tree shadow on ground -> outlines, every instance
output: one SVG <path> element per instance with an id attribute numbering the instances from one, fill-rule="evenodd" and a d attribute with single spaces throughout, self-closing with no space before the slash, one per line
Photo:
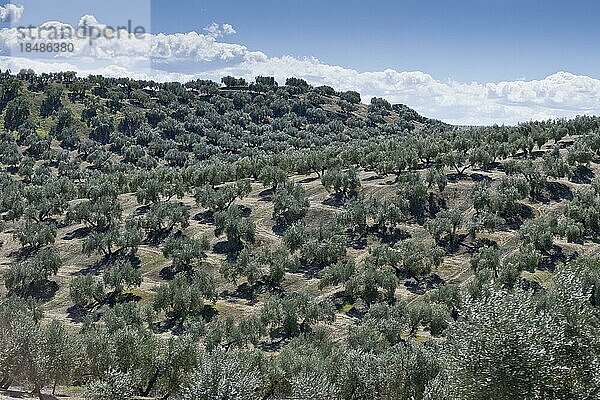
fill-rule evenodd
<path id="1" fill-rule="evenodd" d="M 68 307 L 66 311 L 67 315 L 67 318 L 71 321 L 75 323 L 82 323 L 84 320 L 89 314 L 88 310 L 82 307 L 80 307 L 76 305 L 71 305 L 73 306 Z"/>
<path id="2" fill-rule="evenodd" d="M 567 200 L 571 201 L 573 198 L 573 193 L 571 189 L 566 185 L 562 183 L 558 182 L 547 182 L 546 189 L 538 198 L 539 202 L 547 203 L 551 201 L 558 202 L 562 200 Z"/>
<path id="3" fill-rule="evenodd" d="M 243 245 L 239 244 L 232 243 L 227 240 L 217 242 L 213 246 L 213 252 L 220 255 L 225 255 L 228 261 L 235 261 L 243 248 Z"/>
<path id="4" fill-rule="evenodd" d="M 41 303 L 45 303 L 53 299 L 55 295 L 59 290 L 59 286 L 56 282 L 48 280 L 43 281 L 39 282 L 29 288 L 27 292 L 27 295 Z"/>
<path id="5" fill-rule="evenodd" d="M 101 274 L 104 269 L 110 265 L 109 259 L 103 258 L 96 262 L 81 269 L 75 272 L 72 272 L 71 275 L 75 276 L 92 275 L 97 276 Z"/>
<path id="6" fill-rule="evenodd" d="M 201 314 L 202 319 L 207 322 L 211 322 L 213 319 L 219 315 L 219 312 L 214 305 L 215 304 L 205 304 Z"/>
<path id="7" fill-rule="evenodd" d="M 22 399 L 26 398 L 30 399 L 31 397 L 31 393 L 17 390 L 16 389 L 10 390 L 12 389 L 9 389 L 5 390 L 0 390 L 0 395 L 5 397 L 9 399 Z M 50 399 L 55 399 L 55 397 L 50 397 Z"/>
<path id="8" fill-rule="evenodd" d="M 208 210 L 207 211 L 201 212 L 197 214 L 192 218 L 196 221 L 197 221 L 202 224 L 213 224 L 214 222 L 214 214 L 212 211 Z"/>
<path id="9" fill-rule="evenodd" d="M 311 183 L 315 181 L 321 179 L 318 177 L 307 177 L 299 181 L 298 182 L 298 183 L 305 184 Z"/>
<path id="10" fill-rule="evenodd" d="M 557 267 L 559 263 L 563 263 L 567 262 L 568 258 L 564 253 L 561 247 L 557 245 L 553 245 L 552 247 L 538 265 L 537 269 L 544 271 L 555 272 Z"/>
<path id="11" fill-rule="evenodd" d="M 262 198 L 267 198 L 270 200 L 274 193 L 274 190 L 271 188 L 267 188 L 258 193 L 258 196 Z"/>
<path id="12" fill-rule="evenodd" d="M 341 312 L 343 308 L 348 306 L 349 305 L 354 305 L 356 299 L 349 295 L 344 291 L 338 291 L 331 297 L 331 301 L 336 309 Z M 350 310 L 346 311 L 347 312 Z"/>
<path id="13" fill-rule="evenodd" d="M 112 306 L 118 304 L 120 304 L 132 302 L 138 302 L 142 300 L 142 297 L 133 293 L 127 292 L 129 293 L 121 293 L 110 298 L 113 299 L 107 302 Z"/>
<path id="14" fill-rule="evenodd" d="M 469 177 L 473 182 L 479 182 L 484 181 L 491 182 L 492 180 L 492 178 L 486 175 L 482 175 L 484 174 L 473 172 L 475 173 L 470 174 Z"/>
<path id="15" fill-rule="evenodd" d="M 346 197 L 337 195 L 332 195 L 322 201 L 322 204 L 325 205 L 333 207 L 340 208 L 344 206 L 347 202 L 348 200 Z"/>
<path id="16" fill-rule="evenodd" d="M 524 222 L 524 221 L 528 219 L 533 218 L 534 214 L 533 210 L 530 206 L 520 203 L 515 203 L 515 210 L 508 214 L 506 213 L 500 216 L 504 219 L 504 223 L 499 230 L 507 231 L 512 230 L 518 230 Z"/>
<path id="17" fill-rule="evenodd" d="M 470 241 L 468 235 L 463 242 L 462 245 L 466 250 L 468 254 L 472 255 L 478 252 L 481 248 L 486 246 L 494 248 L 498 248 L 499 247 L 497 242 L 493 240 L 486 238 L 476 238 Z"/>
<path id="18" fill-rule="evenodd" d="M 539 282 L 535 281 L 522 277 L 521 277 L 518 283 L 518 286 L 522 289 L 528 291 L 533 291 L 534 293 L 538 293 L 543 291 L 544 289 L 542 285 Z"/>
<path id="19" fill-rule="evenodd" d="M 578 165 L 575 169 L 571 178 L 570 177 L 570 182 L 578 184 L 590 184 L 595 176 L 594 172 L 588 167 L 583 165 Z"/>
<path id="20" fill-rule="evenodd" d="M 467 173 L 460 174 L 456 172 L 451 172 L 447 174 L 447 178 L 448 182 L 456 183 L 461 181 L 470 179 L 469 175 L 465 174 Z"/>
<path id="21" fill-rule="evenodd" d="M 252 214 L 252 210 L 250 207 L 243 205 L 238 205 L 238 208 L 240 212 L 242 217 L 247 218 Z"/>
<path id="22" fill-rule="evenodd" d="M 147 245 L 151 245 L 156 246 L 160 244 L 162 242 L 172 233 L 173 229 L 168 230 L 167 228 L 167 230 L 163 230 L 155 232 L 153 232 L 150 234 L 143 240 L 142 244 Z"/>
<path id="23" fill-rule="evenodd" d="M 73 276 L 92 275 L 97 276 L 101 274 L 106 267 L 113 265 L 116 261 L 120 260 L 125 261 L 129 261 L 133 267 L 138 267 L 141 265 L 141 261 L 137 255 L 124 256 L 117 253 L 113 253 L 113 254 L 103 257 L 96 262 L 71 274 Z"/>
<path id="24" fill-rule="evenodd" d="M 162 334 L 170 332 L 176 327 L 177 323 L 178 322 L 171 319 L 166 319 L 164 320 L 158 321 L 151 324 L 151 330 L 155 333 Z"/>
<path id="25" fill-rule="evenodd" d="M 504 171 L 504 167 L 501 161 L 495 161 L 491 163 L 490 163 L 486 171 L 490 171 L 494 170 L 502 172 Z"/>
<path id="26" fill-rule="evenodd" d="M 408 291 L 414 294 L 424 294 L 428 291 L 436 288 L 444 284 L 445 284 L 445 280 L 435 273 L 433 273 L 420 280 L 416 280 L 415 278 L 411 278 L 405 281 L 404 284 Z"/>
<path id="27" fill-rule="evenodd" d="M 348 238 L 348 245 L 354 249 L 358 250 L 362 250 L 366 248 L 368 243 L 368 241 L 365 235 L 357 237 L 347 232 Z"/>
<path id="28" fill-rule="evenodd" d="M 80 227 L 66 234 L 62 237 L 63 240 L 67 240 L 80 239 L 86 237 L 91 232 L 91 228 L 87 227 Z"/>
<path id="29" fill-rule="evenodd" d="M 365 301 L 361 299 L 356 299 L 349 311 L 346 312 L 346 316 L 347 315 L 354 318 L 361 319 L 368 313 L 369 309 L 369 305 L 365 303 Z"/>
<path id="30" fill-rule="evenodd" d="M 465 234 L 456 233 L 453 238 L 451 234 L 448 234 L 440 238 L 436 244 L 444 250 L 446 254 L 453 254 L 458 253 L 461 249 L 465 241 L 469 235 Z"/>
<path id="31" fill-rule="evenodd" d="M 242 283 L 236 287 L 234 291 L 225 290 L 221 292 L 219 297 L 229 299 L 233 301 L 236 299 L 243 299 L 247 301 L 247 305 L 254 305 L 258 303 L 255 290 L 253 286 L 246 283 Z"/>
<path id="32" fill-rule="evenodd" d="M 11 251 L 8 255 L 9 257 L 14 258 L 18 261 L 22 261 L 26 259 L 35 253 L 38 249 L 34 248 L 35 247 L 25 246 L 27 247 L 22 247 L 17 250 Z"/>
<path id="33" fill-rule="evenodd" d="M 258 295 L 263 293 L 278 294 L 283 294 L 283 289 L 279 286 L 272 285 L 266 282 L 259 281 L 251 285 L 249 283 L 245 282 L 237 286 L 234 291 L 225 290 L 219 294 L 221 298 L 240 299 L 247 300 L 247 305 L 254 305 L 258 303 Z"/>
<path id="34" fill-rule="evenodd" d="M 171 265 L 164 267 L 159 271 L 159 275 L 163 280 L 167 280 L 168 281 L 173 280 L 177 272 L 178 271 L 175 271 L 172 265 Z"/>
<path id="35" fill-rule="evenodd" d="M 145 214 L 150 210 L 150 206 L 148 205 L 142 205 L 138 207 L 137 207 L 134 212 L 133 215 L 138 216 Z"/>
<path id="36" fill-rule="evenodd" d="M 261 350 L 268 353 L 271 352 L 277 352 L 281 350 L 289 341 L 289 340 L 285 335 L 281 334 L 274 337 L 272 338 L 275 339 L 280 339 L 276 341 L 262 342 L 261 342 L 258 347 Z"/>
<path id="37" fill-rule="evenodd" d="M 320 265 L 310 264 L 306 264 L 303 260 L 295 271 L 296 273 L 301 274 L 307 279 L 313 279 L 318 278 L 320 273 L 323 269 L 326 266 Z"/>
<path id="38" fill-rule="evenodd" d="M 375 231 L 374 234 L 380 241 L 381 243 L 389 245 L 393 245 L 400 241 L 407 239 L 411 237 L 410 233 L 402 229 L 398 228 L 392 228 L 394 229 L 384 231 L 380 230 Z"/>
<path id="39" fill-rule="evenodd" d="M 283 236 L 288 226 L 285 222 L 279 219 L 278 219 L 272 227 L 272 232 L 276 234 L 278 236 Z"/>

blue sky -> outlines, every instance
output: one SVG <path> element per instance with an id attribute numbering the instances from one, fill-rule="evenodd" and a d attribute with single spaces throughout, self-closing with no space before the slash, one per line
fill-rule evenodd
<path id="1" fill-rule="evenodd" d="M 461 81 L 497 82 L 503 80 L 540 79 L 559 70 L 599 77 L 600 51 L 598 40 L 600 36 L 600 2 L 588 0 L 557 1 L 475 0 L 441 1 L 406 0 L 402 1 L 320 0 L 261 0 L 251 1 L 229 0 L 114 0 L 92 1 L 70 0 L 25 0 L 13 2 L 26 6 L 25 19 L 35 24 L 54 19 L 74 23 L 85 13 L 94 14 L 100 22 L 122 25 L 130 18 L 150 28 L 155 33 L 169 33 L 195 31 L 202 32 L 203 27 L 213 22 L 231 23 L 238 33 L 230 39 L 271 56 L 293 55 L 298 57 L 313 56 L 327 64 L 340 65 L 360 71 L 374 71 L 386 69 L 426 71 L 439 80 L 450 78 Z"/>
<path id="2" fill-rule="evenodd" d="M 37 25 L 49 21 L 57 21 L 77 27 L 82 16 L 88 14 L 84 25 L 123 26 L 131 19 L 134 26 L 141 25 L 152 33 L 143 40 L 98 40 L 90 47 L 86 40 L 76 41 L 74 53 L 38 56 L 7 51 L 19 47 L 19 39 L 6 23 L 0 25 L 0 69 L 30 68 L 42 72 L 74 70 L 82 74 L 99 74 L 160 80 L 219 79 L 226 75 L 242 76 L 249 80 L 258 75 L 271 75 L 283 83 L 288 76 L 301 77 L 316 85 L 326 84 L 341 90 L 358 90 L 366 101 L 375 96 L 411 106 L 424 115 L 455 123 L 475 124 L 502 123 L 512 124 L 523 121 L 600 113 L 600 52 L 597 40 L 600 36 L 600 1 L 483 0 L 426 1 L 292 0 L 11 0 L 19 8 L 20 21 L 14 25 Z M 7 9 L 5 1 L 0 0 L 0 18 Z M 204 29 L 215 23 L 213 31 Z"/>
<path id="3" fill-rule="evenodd" d="M 346 0 L 237 1 L 233 0 L 185 1 L 152 0 L 153 30 L 159 32 L 197 29 L 213 21 L 231 23 L 237 30 L 236 40 L 253 49 L 259 49 L 272 56 L 288 54 L 299 56 L 314 56 L 326 63 L 340 65 L 365 71 L 393 68 L 399 70 L 423 70 L 440 79 L 451 78 L 463 81 L 491 81 L 542 78 L 557 71 L 566 70 L 575 73 L 599 76 L 600 1 L 463 0 L 453 1 L 394 0 L 374 1 Z"/>

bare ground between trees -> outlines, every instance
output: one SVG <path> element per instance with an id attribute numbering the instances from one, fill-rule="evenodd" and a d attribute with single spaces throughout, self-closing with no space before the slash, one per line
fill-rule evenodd
<path id="1" fill-rule="evenodd" d="M 83 239 L 76 234 L 84 225 L 59 227 L 55 247 L 63 257 L 63 265 L 56 276 L 50 278 L 58 284 L 58 289 L 44 304 L 45 318 L 63 321 L 75 330 L 80 324 L 70 313 L 69 282 L 72 277 L 81 274 L 101 275 L 101 260 L 99 256 L 88 257 L 80 253 Z M 273 205 L 261 195 L 265 188 L 260 183 L 253 183 L 250 195 L 237 203 L 249 208 L 256 225 L 257 246 L 275 247 L 281 244 L 281 236 L 276 230 L 272 219 Z M 162 282 L 161 271 L 172 263 L 163 256 L 159 245 L 141 244 L 137 252 L 144 281 L 141 286 L 128 292 L 139 297 L 139 302 L 146 303 L 152 300 L 157 286 Z M 339 208 L 326 202 L 331 197 L 323 188 L 319 179 L 314 176 L 293 176 L 295 182 L 302 182 L 310 201 L 310 208 L 306 219 L 311 221 L 331 222 Z M 449 182 L 445 194 L 448 206 L 462 209 L 469 208 L 469 192 L 475 181 L 485 176 L 495 180 L 505 175 L 498 170 L 484 171 L 467 170 L 463 177 Z M 244 316 L 257 313 L 266 295 L 258 293 L 256 302 L 223 293 L 234 294 L 236 287 L 221 280 L 218 291 L 221 295 L 215 305 L 221 315 Z M 461 244 L 456 252 L 446 255 L 444 262 L 435 272 L 443 281 L 464 285 L 472 276 L 470 269 L 468 248 Z M 214 249 L 225 239 L 215 237 L 213 227 L 204 221 L 191 218 L 190 225 L 184 232 L 192 237 L 208 236 L 212 247 L 203 263 L 204 268 L 217 276 L 220 264 L 227 257 Z M 334 287 L 319 291 L 318 280 L 309 278 L 300 273 L 286 273 L 282 286 L 285 291 L 307 292 L 321 299 L 333 297 L 342 288 Z M 370 171 L 361 175 L 362 191 L 383 196 L 394 193 L 395 187 L 389 184 L 391 177 L 379 177 Z M 524 204 L 532 209 L 535 216 L 561 211 L 567 199 L 549 194 L 550 199 L 545 202 L 525 200 Z M 11 255 L 18 251 L 20 246 L 9 232 L 1 235 L 5 245 L 0 251 L 0 277 L 14 259 Z M 332 332 L 340 340 L 358 320 L 347 312 L 338 311 L 335 322 L 324 327 Z M 492 233 L 483 233 L 479 236 L 496 242 L 504 249 L 516 248 L 515 230 L 499 231 Z M 557 243 L 568 253 L 592 253 L 598 251 L 598 244 L 588 243 L 584 246 L 557 239 Z M 421 295 L 410 290 L 406 282 L 401 281 L 395 295 L 410 303 L 418 300 Z M 131 194 L 119 196 L 125 215 L 134 213 L 139 206 Z M 428 234 L 424 226 L 412 223 L 400 226 L 414 238 L 425 238 Z M 348 248 L 349 257 L 359 260 L 367 255 L 368 247 L 376 242 L 376 238 L 370 236 L 364 249 Z M 551 188 L 577 190 L 582 184 L 562 179 L 551 182 Z M 20 399 L 36 398 L 25 392 L 16 390 L 9 392 L 0 392 L 0 399 Z M 180 200 L 190 208 L 190 215 L 194 216 L 204 212 L 189 195 Z M 56 398 L 81 399 L 80 395 L 59 389 Z M 549 276 L 537 271 L 527 277 L 543 284 Z M 600 170 L 599 164 L 591 163 L 590 168 L 593 174 L 598 174 Z M 419 335 L 428 335 L 425 331 Z"/>

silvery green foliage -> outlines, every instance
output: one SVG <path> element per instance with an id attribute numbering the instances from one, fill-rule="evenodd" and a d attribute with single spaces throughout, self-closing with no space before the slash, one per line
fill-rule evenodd
<path id="1" fill-rule="evenodd" d="M 310 206 L 310 203 L 306 195 L 306 193 L 302 185 L 290 182 L 286 182 L 285 184 L 280 186 L 275 192 L 273 198 L 274 209 L 272 218 L 287 225 L 290 225 L 304 218 Z"/>
<path id="2" fill-rule="evenodd" d="M 250 368 L 240 357 L 237 353 L 226 353 L 217 352 L 205 356 L 200 362 L 200 366 L 193 375 L 192 380 L 192 384 L 184 395 L 184 400 L 251 400 L 260 398 L 258 391 L 261 385 L 261 379 L 260 375 L 257 371 Z"/>
<path id="3" fill-rule="evenodd" d="M 15 297 L 8 297 L 0 300 L 0 386 L 18 380 L 28 383 L 37 379 L 41 369 L 32 367 L 38 365 L 40 353 L 39 339 L 40 335 L 38 322 L 40 317 L 35 310 L 31 309 L 29 304 Z"/>
<path id="4" fill-rule="evenodd" d="M 425 389 L 423 396 L 423 400 L 454 400 L 450 393 L 448 392 L 446 382 L 448 378 L 447 378 L 446 374 L 442 371 L 433 379 L 428 383 Z"/>
<path id="5" fill-rule="evenodd" d="M 578 262 L 568 266 L 556 276 L 553 288 L 539 294 L 518 289 L 512 292 L 491 289 L 488 296 L 479 300 L 467 299 L 465 303 L 465 319 L 449 330 L 445 356 L 447 364 L 447 387 L 453 399 L 538 399 L 542 398 L 565 399 L 598 399 L 600 383 L 600 339 L 598 332 L 600 325 L 600 309 L 590 302 L 591 292 L 584 282 L 583 266 Z"/>
<path id="6" fill-rule="evenodd" d="M 35 303 L 27 302 L 15 297 L 10 297 L 5 299 L 0 299 L 0 387 L 7 387 L 12 385 L 16 382 L 34 393 L 38 393 L 45 385 L 67 382 L 73 369 L 75 355 L 65 329 L 61 323 L 53 321 L 43 326 L 39 324 L 41 314 Z"/>
<path id="7" fill-rule="evenodd" d="M 353 348 L 339 347 L 326 333 L 316 331 L 314 336 L 300 336 L 292 340 L 281 352 L 277 360 L 277 379 L 274 383 L 276 398 L 287 399 L 370 399 L 377 400 L 422 399 L 426 385 L 439 374 L 440 368 L 437 358 L 438 348 L 431 342 L 421 345 L 409 342 L 392 345 L 377 346 L 370 344 L 366 348 L 362 348 L 362 343 L 354 343 Z M 379 338 L 372 340 L 383 340 Z"/>
<path id="8" fill-rule="evenodd" d="M 370 399 L 385 400 L 408 399 L 422 399 L 426 384 L 439 373 L 439 364 L 436 358 L 436 348 L 432 345 L 419 346 L 409 342 L 405 344 L 399 344 L 390 348 L 381 354 L 371 353 L 358 350 L 351 350 L 347 351 L 340 366 L 339 374 L 337 378 L 340 389 L 340 398 L 345 399 Z"/>
<path id="9" fill-rule="evenodd" d="M 296 376 L 292 377 L 291 382 L 293 397 L 294 399 L 303 400 L 326 400 L 338 398 L 338 390 L 328 377 L 321 373 L 309 372 L 304 372 Z"/>
<path id="10" fill-rule="evenodd" d="M 113 369 L 109 369 L 102 379 L 94 381 L 88 385 L 87 392 L 88 390 L 87 397 L 91 400 L 126 400 L 130 399 L 135 395 L 136 381 L 134 374 L 130 372 L 123 372 Z"/>
<path id="11" fill-rule="evenodd" d="M 274 296 L 265 303 L 261 311 L 261 318 L 263 323 L 272 331 L 283 328 L 284 333 L 288 336 L 296 336 L 301 333 L 310 330 L 310 327 L 320 321 L 332 323 L 335 317 L 333 307 L 329 301 L 319 302 L 309 295 L 304 293 L 291 292 L 282 296 Z"/>

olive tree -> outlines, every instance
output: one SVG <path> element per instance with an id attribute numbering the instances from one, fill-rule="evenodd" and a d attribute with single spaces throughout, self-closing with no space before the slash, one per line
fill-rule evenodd
<path id="1" fill-rule="evenodd" d="M 571 265 L 553 279 L 555 285 L 547 294 L 537 295 L 533 292 L 519 289 L 509 292 L 493 290 L 488 297 L 468 302 L 465 307 L 465 318 L 451 327 L 447 333 L 447 346 L 444 350 L 443 356 L 447 363 L 446 371 L 442 378 L 446 380 L 443 389 L 449 398 L 472 399 L 491 397 L 500 399 L 533 398 L 544 396 L 571 398 L 593 398 L 597 393 L 598 370 L 595 365 L 595 352 L 599 345 L 597 336 L 592 335 L 588 321 L 597 319 L 598 309 L 591 304 L 585 288 L 583 275 L 577 266 Z"/>
<path id="2" fill-rule="evenodd" d="M 92 200 L 85 200 L 73 206 L 67 213 L 66 221 L 69 223 L 85 223 L 91 228 L 96 231 L 103 231 L 116 226 L 122 215 L 122 208 L 117 199 L 112 197 L 102 196 Z"/>
<path id="3" fill-rule="evenodd" d="M 179 203 L 172 202 L 159 202 L 152 205 L 148 213 L 142 219 L 141 224 L 150 236 L 158 236 L 170 232 L 178 225 L 180 229 L 186 229 L 189 225 L 189 211 L 187 207 Z"/>
<path id="4" fill-rule="evenodd" d="M 116 254 L 123 255 L 135 255 L 139 245 L 144 237 L 137 221 L 130 218 L 122 229 L 118 227 L 111 227 L 107 229 L 98 231 L 92 231 L 84 240 L 82 246 L 83 253 L 89 256 L 93 253 L 97 253 L 106 257 L 110 257 Z"/>
<path id="5" fill-rule="evenodd" d="M 10 101 L 7 106 L 4 117 L 4 126 L 7 130 L 11 131 L 15 131 L 24 124 L 27 119 L 29 118 L 31 106 L 29 102 L 25 97 L 19 97 L 15 99 Z"/>
<path id="6" fill-rule="evenodd" d="M 285 233 L 283 240 L 285 245 L 289 248 L 292 253 L 299 250 L 301 258 L 305 265 L 316 268 L 321 268 L 337 261 L 346 254 L 346 237 L 337 227 L 329 228 L 322 226 L 322 225 L 315 229 L 307 229 L 305 226 L 296 224 L 288 228 Z"/>
<path id="7" fill-rule="evenodd" d="M 254 243 L 255 239 L 255 227 L 254 223 L 250 218 L 242 217 L 239 207 L 235 205 L 231 205 L 227 210 L 215 214 L 214 218 L 215 222 L 215 235 L 218 237 L 225 234 L 229 243 L 234 247 L 240 247 L 245 243 Z"/>
<path id="8" fill-rule="evenodd" d="M 209 248 L 210 244 L 207 238 L 196 239 L 183 235 L 176 235 L 168 238 L 165 242 L 162 250 L 164 256 L 173 260 L 173 267 L 175 271 L 188 270 L 194 267 L 197 262 L 207 257 L 206 252 Z"/>
<path id="9" fill-rule="evenodd" d="M 447 234 L 451 244 L 456 244 L 457 236 L 457 232 L 463 221 L 463 211 L 456 209 L 445 209 L 436 214 L 435 218 L 427 223 L 427 228 L 434 238 L 437 244 L 439 243 L 443 234 Z"/>
<path id="10" fill-rule="evenodd" d="M 27 246 L 33 249 L 38 249 L 44 246 L 55 242 L 57 231 L 53 224 L 44 222 L 37 222 L 31 219 L 27 218 L 16 228 L 13 234 L 13 237 L 20 242 L 23 247 Z"/>
<path id="11" fill-rule="evenodd" d="M 273 197 L 274 210 L 273 213 L 273 219 L 280 221 L 285 225 L 290 225 L 296 223 L 304 217 L 309 208 L 310 204 L 303 187 L 298 184 L 288 182 L 281 187 L 278 187 Z"/>
<path id="12" fill-rule="evenodd" d="M 430 246 L 421 241 L 414 239 L 407 239 L 398 243 L 394 248 L 400 257 L 401 263 L 395 267 L 399 272 L 414 278 L 418 280 L 430 274 L 433 268 L 439 267 L 443 261 L 444 250 L 436 246 Z"/>
<path id="13" fill-rule="evenodd" d="M 48 280 L 50 276 L 55 275 L 62 264 L 60 257 L 52 249 L 42 249 L 29 259 L 13 264 L 7 272 L 5 276 L 5 285 L 9 292 L 25 296 L 35 291 L 38 285 Z"/>
<path id="14" fill-rule="evenodd" d="M 204 310 L 205 300 L 216 300 L 216 287 L 213 278 L 205 273 L 196 273 L 190 276 L 185 273 L 178 273 L 175 278 L 167 283 L 161 284 L 157 289 L 156 295 L 153 302 L 154 309 L 158 312 L 163 311 L 169 318 L 180 326 L 188 319 L 197 319 L 202 317 Z"/>
<path id="15" fill-rule="evenodd" d="M 128 287 L 139 287 L 142 282 L 141 272 L 138 268 L 134 267 L 130 261 L 119 260 L 115 262 L 103 272 L 103 280 L 106 287 L 113 289 L 115 295 L 120 295 L 123 290 Z"/>
<path id="16" fill-rule="evenodd" d="M 471 269 L 476 273 L 481 270 L 492 270 L 497 278 L 500 265 L 500 252 L 497 248 L 489 246 L 482 246 L 472 257 L 470 261 Z"/>
<path id="17" fill-rule="evenodd" d="M 547 182 L 547 173 L 539 164 L 530 160 L 524 161 L 510 160 L 505 162 L 504 167 L 506 174 L 510 176 L 519 175 L 525 179 L 529 185 L 529 195 L 532 200 L 536 199 L 540 194 L 543 189 L 545 189 Z"/>
<path id="18" fill-rule="evenodd" d="M 241 199 L 248 195 L 251 191 L 251 186 L 250 181 L 246 179 L 236 181 L 234 184 L 228 184 L 214 189 L 211 185 L 204 185 L 196 190 L 195 197 L 197 203 L 213 212 L 219 212 L 228 209 L 234 202 L 237 198 Z"/>
<path id="19" fill-rule="evenodd" d="M 261 281 L 272 286 L 278 286 L 281 282 L 286 271 L 293 271 L 297 270 L 299 261 L 289 253 L 286 249 L 282 248 L 274 250 L 268 250 L 252 255 L 247 249 L 243 249 L 234 262 L 227 261 L 222 264 L 221 269 L 221 273 L 225 279 L 237 285 L 238 277 L 245 277 L 250 285 L 254 285 Z"/>
<path id="20" fill-rule="evenodd" d="M 526 245 L 531 245 L 538 251 L 546 253 L 552 248 L 553 244 L 554 235 L 557 231 L 557 221 L 555 217 L 551 216 L 539 217 L 525 222 L 519 230 L 518 235 L 519 239 Z"/>
<path id="21" fill-rule="evenodd" d="M 243 353 L 231 352 L 216 352 L 202 356 L 198 369 L 193 373 L 190 386 L 183 395 L 184 400 L 208 399 L 221 400 L 260 400 L 261 396 L 261 388 L 264 384 L 261 373 L 250 361 Z"/>
<path id="22" fill-rule="evenodd" d="M 72 278 L 69 287 L 69 295 L 72 302 L 77 306 L 83 308 L 89 308 L 95 305 L 103 303 L 106 299 L 106 295 L 104 291 L 104 281 L 96 279 L 90 275 L 82 275 Z"/>
<path id="23" fill-rule="evenodd" d="M 353 167 L 344 170 L 337 168 L 329 169 L 322 175 L 321 180 L 324 187 L 329 191 L 333 191 L 335 196 L 347 199 L 353 196 L 361 185 L 357 170 Z"/>
<path id="24" fill-rule="evenodd" d="M 272 332 L 281 327 L 287 337 L 296 336 L 301 333 L 310 331 L 311 326 L 319 321 L 332 322 L 334 318 L 333 306 L 329 303 L 319 303 L 311 296 L 307 294 L 294 292 L 281 296 L 274 296 L 265 302 L 261 310 L 260 316 L 264 325 Z"/>

